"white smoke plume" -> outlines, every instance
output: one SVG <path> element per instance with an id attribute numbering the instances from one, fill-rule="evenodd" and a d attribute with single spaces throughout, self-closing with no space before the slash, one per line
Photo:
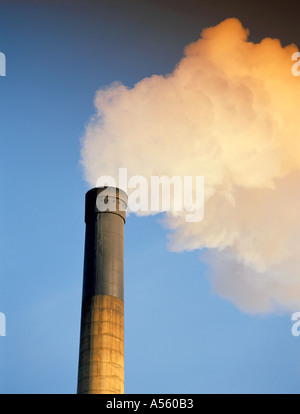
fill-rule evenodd
<path id="1" fill-rule="evenodd" d="M 283 47 L 279 40 L 267 38 L 256 44 L 248 41 L 248 32 L 237 19 L 228 19 L 216 26 L 204 30 L 199 40 L 186 47 L 183 57 L 171 74 L 143 79 L 132 88 L 116 83 L 97 92 L 95 100 L 96 113 L 89 124 L 82 142 L 82 160 L 86 180 L 94 187 L 99 176 L 110 174 L 117 177 L 119 167 L 128 168 L 128 176 L 141 175 L 149 179 L 153 176 L 205 176 L 205 217 L 200 223 L 186 223 L 182 215 L 167 214 L 165 220 L 171 232 L 169 247 L 175 251 L 206 249 L 200 256 L 213 267 L 212 283 L 216 292 L 232 301 L 243 311 L 254 313 L 272 312 L 278 309 L 289 310 L 300 310 L 300 118 L 299 113 L 300 79 L 292 75 L 292 57 L 298 50 L 295 45 Z"/>

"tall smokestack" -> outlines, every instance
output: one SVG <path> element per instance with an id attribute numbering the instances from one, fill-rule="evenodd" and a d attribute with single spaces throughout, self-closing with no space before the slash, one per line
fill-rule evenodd
<path id="1" fill-rule="evenodd" d="M 78 381 L 78 394 L 124 394 L 124 230 L 127 202 L 127 194 L 121 190 L 111 187 L 92 188 L 86 195 L 85 216 L 86 230 L 82 306 Z"/>

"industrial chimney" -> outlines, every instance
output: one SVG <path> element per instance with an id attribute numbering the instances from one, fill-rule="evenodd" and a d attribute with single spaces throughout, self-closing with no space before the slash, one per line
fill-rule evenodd
<path id="1" fill-rule="evenodd" d="M 127 203 L 127 193 L 117 188 L 109 187 L 93 188 L 86 194 L 85 217 L 86 229 L 81 323 L 78 381 L 78 394 L 124 394 L 124 227 Z"/>

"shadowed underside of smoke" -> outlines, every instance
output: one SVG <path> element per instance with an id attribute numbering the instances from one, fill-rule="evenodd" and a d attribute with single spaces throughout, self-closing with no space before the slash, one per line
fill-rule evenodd
<path id="1" fill-rule="evenodd" d="M 132 88 L 116 83 L 97 92 L 95 100 L 96 113 L 90 121 L 82 141 L 82 160 L 86 180 L 94 187 L 99 176 L 110 175 L 117 177 L 120 166 L 128 169 L 128 176 L 142 175 L 150 180 L 150 176 L 205 176 L 205 217 L 200 223 L 186 223 L 183 215 L 168 213 L 164 219 L 170 231 L 169 248 L 175 251 L 206 249 L 202 259 L 209 262 L 213 271 L 211 278 L 215 291 L 234 302 L 240 308 L 248 312 L 270 312 L 277 308 L 290 310 L 300 308 L 299 241 L 300 227 L 300 128 L 299 113 L 300 82 L 292 73 L 292 56 L 298 49 L 294 44 L 283 48 L 279 40 L 266 38 L 256 45 L 248 41 L 248 32 L 237 19 L 228 19 L 217 26 L 205 29 L 199 40 L 186 47 L 183 57 L 171 74 L 143 79 Z"/>

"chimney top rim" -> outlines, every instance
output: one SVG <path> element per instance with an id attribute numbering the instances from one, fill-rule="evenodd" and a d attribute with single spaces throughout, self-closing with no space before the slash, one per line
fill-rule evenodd
<path id="1" fill-rule="evenodd" d="M 128 201 L 128 197 L 127 193 L 123 190 L 117 187 L 107 186 L 103 186 L 101 187 L 95 187 L 89 190 L 86 194 L 86 196 L 88 195 L 92 195 L 92 193 L 96 193 L 95 194 L 96 199 L 97 197 L 100 193 L 105 191 L 105 196 L 109 196 L 118 198 L 125 202 L 127 205 Z"/>

